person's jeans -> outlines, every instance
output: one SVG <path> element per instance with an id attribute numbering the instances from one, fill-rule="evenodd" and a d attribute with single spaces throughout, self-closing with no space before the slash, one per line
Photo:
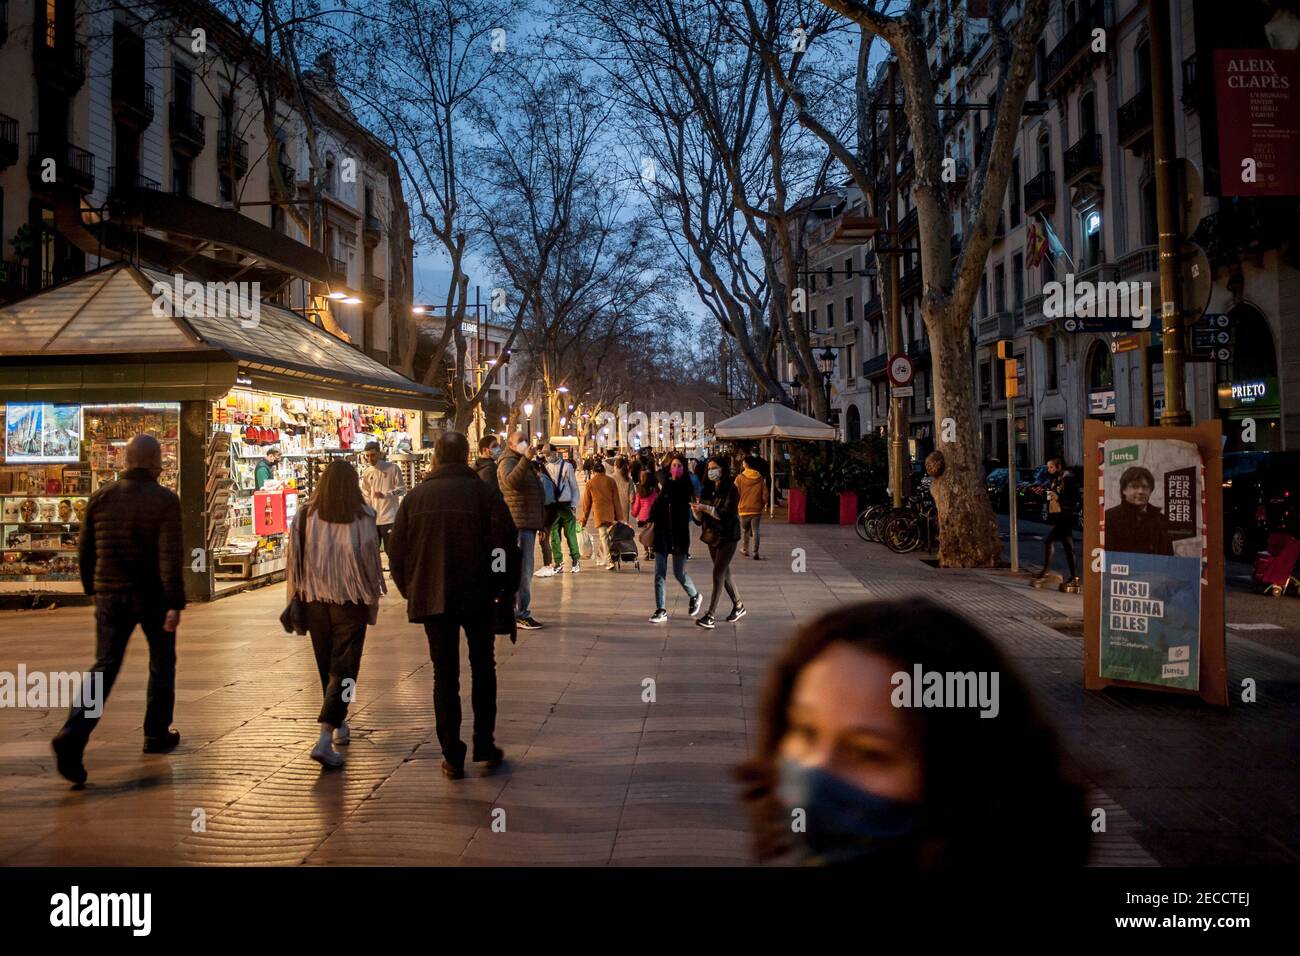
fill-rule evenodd
<path id="1" fill-rule="evenodd" d="M 579 563 L 581 557 L 578 541 L 578 522 L 571 507 L 567 504 L 557 504 L 556 519 L 552 527 L 552 543 L 553 561 L 556 566 L 563 565 L 563 541 L 567 539 L 571 561 L 575 564 Z"/>
<path id="2" fill-rule="evenodd" d="M 530 617 L 531 583 L 534 568 L 537 531 L 533 529 L 518 530 L 518 541 L 522 554 L 521 570 L 519 588 L 516 597 L 516 618 L 521 619 Z"/>
<path id="3" fill-rule="evenodd" d="M 490 606 L 479 611 L 447 613 L 426 618 L 424 623 L 434 672 L 434 705 L 437 737 L 445 760 L 457 766 L 463 766 L 467 749 L 460 737 L 462 714 L 460 695 L 460 629 L 464 627 L 468 646 L 472 685 L 471 701 L 474 718 L 473 740 L 476 751 L 493 746 L 496 714 L 496 683 L 492 619 Z"/>
<path id="4" fill-rule="evenodd" d="M 747 553 L 751 553 L 756 556 L 759 550 L 761 514 L 745 515 L 740 517 L 743 536 L 741 546 L 741 550 Z M 751 531 L 753 538 L 753 548 L 750 552 L 750 541 Z"/>
<path id="5" fill-rule="evenodd" d="M 666 582 L 668 558 L 668 554 L 656 552 L 655 557 L 655 576 L 654 585 L 655 589 L 656 609 L 666 609 Z M 689 597 L 693 599 L 699 593 L 686 571 L 686 554 L 673 554 L 672 558 L 673 572 L 674 576 L 684 589 Z"/>
<path id="6" fill-rule="evenodd" d="M 707 614 L 713 615 L 721 592 L 724 588 L 733 605 L 740 605 L 739 597 L 733 585 L 730 573 L 730 566 L 739 542 L 731 541 L 716 545 L 708 545 L 713 564 L 712 577 L 712 592 Z"/>
<path id="7" fill-rule="evenodd" d="M 318 719 L 320 723 L 337 727 L 345 722 L 348 707 L 355 690 L 369 618 L 369 608 L 360 602 L 336 603 L 313 601 L 306 603 L 306 620 L 322 685 L 323 703 Z"/>
<path id="8" fill-rule="evenodd" d="M 377 525 L 378 536 L 384 552 L 387 554 L 389 551 L 389 540 L 391 536 L 394 525 L 392 524 Z"/>
<path id="9" fill-rule="evenodd" d="M 89 679 L 83 686 L 83 694 L 89 694 L 95 686 L 93 674 L 102 674 L 102 689 L 99 700 L 82 699 L 81 704 L 72 708 L 61 733 L 67 733 L 84 747 L 99 720 L 99 716 L 89 716 L 88 709 L 101 713 L 120 670 L 129 640 L 138 624 L 144 630 L 149 650 L 149 675 L 144 723 L 145 738 L 161 738 L 169 733 L 174 711 L 176 655 L 176 634 L 163 629 L 167 609 L 159 602 L 143 599 L 132 593 L 105 593 L 94 596 L 96 631 L 96 660 Z"/>

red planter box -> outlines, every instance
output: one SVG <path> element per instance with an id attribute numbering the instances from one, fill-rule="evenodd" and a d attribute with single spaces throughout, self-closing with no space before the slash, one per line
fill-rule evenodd
<path id="1" fill-rule="evenodd" d="M 791 524 L 802 524 L 807 522 L 807 502 L 805 489 L 791 488 L 788 491 L 788 508 L 787 521 Z"/>
<path id="2" fill-rule="evenodd" d="M 852 525 L 856 523 L 857 515 L 859 511 L 856 492 L 839 492 L 839 525 Z"/>

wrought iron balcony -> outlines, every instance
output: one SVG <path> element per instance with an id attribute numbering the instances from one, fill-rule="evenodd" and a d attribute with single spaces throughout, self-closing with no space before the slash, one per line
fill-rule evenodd
<path id="1" fill-rule="evenodd" d="M 109 197 L 120 198 L 132 191 L 142 189 L 157 191 L 161 190 L 161 184 L 157 181 L 144 176 L 138 172 L 125 176 L 119 176 L 115 167 L 109 167 Z"/>
<path id="2" fill-rule="evenodd" d="M 1024 207 L 1026 216 L 1031 217 L 1040 211 L 1051 212 L 1055 209 L 1056 193 L 1055 175 L 1053 170 L 1046 170 L 1041 172 L 1026 183 L 1024 189 Z"/>
<path id="3" fill-rule="evenodd" d="M 889 359 L 888 354 L 883 353 L 863 361 L 862 374 L 865 377 L 877 377 L 885 373 Z"/>
<path id="4" fill-rule="evenodd" d="M 83 194 L 93 191 L 95 183 L 95 156 L 88 151 L 62 141 L 51 138 L 42 138 L 39 133 L 28 133 L 29 176 L 35 189 L 47 189 L 52 186 L 68 188 Z M 53 160 L 54 181 L 46 181 L 46 160 Z"/>
<path id="5" fill-rule="evenodd" d="M 1102 167 L 1102 137 L 1099 133 L 1084 136 L 1065 152 L 1065 177 L 1068 185 L 1073 185 L 1086 176 L 1100 172 Z"/>
<path id="6" fill-rule="evenodd" d="M 900 235 L 906 235 L 917 231 L 919 219 L 917 207 L 913 207 L 907 214 L 903 216 L 899 224 L 899 231 Z"/>
<path id="7" fill-rule="evenodd" d="M 1230 263 L 1238 256 L 1258 253 L 1271 248 L 1276 248 L 1293 235 L 1297 208 L 1295 202 L 1281 203 L 1276 199 L 1238 198 L 1221 198 L 1216 212 L 1203 218 L 1192 240 L 1204 248 L 1212 264 L 1218 266 Z"/>
<path id="8" fill-rule="evenodd" d="M 5 169 L 17 162 L 19 154 L 18 127 L 18 120 L 0 113 L 0 169 Z"/>
<path id="9" fill-rule="evenodd" d="M 177 152 L 191 156 L 196 155 L 204 150 L 205 142 L 204 117 L 196 111 L 180 103 L 172 102 L 169 109 L 169 129 L 172 146 Z"/>
<path id="10" fill-rule="evenodd" d="M 864 318 L 869 321 L 876 320 L 882 317 L 882 301 L 881 296 L 877 294 L 867 301 L 864 307 Z"/>
<path id="11" fill-rule="evenodd" d="M 1121 145 L 1136 152 L 1152 129 L 1152 101 L 1150 89 L 1143 89 L 1121 106 L 1118 115 L 1118 130 Z"/>
<path id="12" fill-rule="evenodd" d="M 114 73 L 112 83 L 112 92 L 111 96 L 114 115 L 128 125 L 138 130 L 146 129 L 152 122 L 155 110 L 155 91 L 152 85 L 139 79 L 129 78 L 124 73 Z"/>
<path id="13" fill-rule="evenodd" d="M 364 278 L 365 291 L 369 297 L 373 299 L 376 303 L 381 302 L 386 298 L 387 292 L 387 284 L 385 279 L 379 276 L 367 273 Z"/>
<path id="14" fill-rule="evenodd" d="M 901 156 L 898 176 L 898 180 L 901 182 L 910 177 L 914 170 L 914 152 L 909 149 Z"/>
<path id="15" fill-rule="evenodd" d="M 347 264 L 345 260 L 329 256 L 329 260 L 331 272 L 334 276 L 342 281 L 347 281 Z"/>
<path id="16" fill-rule="evenodd" d="M 85 83 L 86 69 L 86 47 L 84 43 L 61 41 L 52 46 L 38 41 L 45 36 L 45 24 L 38 21 L 38 29 L 35 33 L 34 58 L 38 82 L 42 85 L 50 86 L 68 95 L 75 93 Z"/>
<path id="17" fill-rule="evenodd" d="M 1000 339 L 1013 337 L 1013 314 L 1009 311 L 994 312 L 978 321 L 977 340 L 980 344 Z"/>
<path id="18" fill-rule="evenodd" d="M 1064 33 L 1047 57 L 1047 80 L 1044 90 L 1049 93 L 1070 82 L 1081 78 L 1090 66 L 1095 55 L 1092 51 L 1093 30 L 1100 29 L 1109 31 L 1114 22 L 1113 0 L 1092 0 L 1076 23 Z"/>
<path id="19" fill-rule="evenodd" d="M 233 174 L 234 178 L 239 179 L 246 175 L 249 166 L 248 151 L 248 145 L 246 139 L 234 137 L 228 128 L 219 129 L 218 142 L 218 163 L 220 168 Z"/>
<path id="20" fill-rule="evenodd" d="M 370 246 L 377 245 L 382 235 L 382 225 L 378 217 L 366 212 L 363 221 L 363 241 Z"/>
<path id="21" fill-rule="evenodd" d="M 278 169 L 283 186 L 279 185 L 274 177 L 268 172 L 269 189 L 272 200 L 285 200 L 294 198 L 297 192 L 296 181 L 296 171 L 294 167 L 286 163 L 282 162 L 278 164 Z"/>

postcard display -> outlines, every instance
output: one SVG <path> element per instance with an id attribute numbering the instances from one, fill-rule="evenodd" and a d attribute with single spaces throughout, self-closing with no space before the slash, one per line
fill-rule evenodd
<path id="1" fill-rule="evenodd" d="M 379 441 L 391 454 L 410 449 L 409 427 L 417 425 L 411 412 L 310 398 L 293 398 L 239 388 L 213 404 L 212 431 L 207 450 L 208 482 L 208 542 L 213 554 L 215 578 L 227 580 L 249 579 L 284 570 L 286 535 L 300 502 L 306 502 L 325 467 L 336 458 L 344 458 L 360 471 L 365 466 L 361 453 L 368 441 Z M 273 446 L 282 453 L 270 479 L 257 488 L 256 468 Z"/>
<path id="2" fill-rule="evenodd" d="M 38 590 L 80 591 L 78 536 L 89 496 L 101 485 L 116 478 L 125 468 L 125 447 L 130 438 L 139 433 L 153 434 L 162 444 L 163 470 L 159 482 L 176 491 L 178 471 L 179 405 L 174 403 L 93 405 L 61 403 L 12 403 L 0 406 L 0 431 L 5 438 L 3 463 L 0 472 L 0 592 Z"/>

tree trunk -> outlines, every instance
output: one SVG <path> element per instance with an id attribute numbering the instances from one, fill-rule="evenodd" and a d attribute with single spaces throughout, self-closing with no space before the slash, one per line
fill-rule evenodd
<path id="1" fill-rule="evenodd" d="M 995 567 L 1003 550 L 997 524 L 981 474 L 978 425 L 980 419 L 971 383 L 973 360 L 968 322 L 964 316 L 953 317 L 947 308 L 927 307 L 922 314 L 930 336 L 933 377 L 950 385 L 934 391 L 937 448 L 945 458 L 945 470 L 931 485 L 938 512 L 940 532 L 939 562 L 942 567 Z"/>

